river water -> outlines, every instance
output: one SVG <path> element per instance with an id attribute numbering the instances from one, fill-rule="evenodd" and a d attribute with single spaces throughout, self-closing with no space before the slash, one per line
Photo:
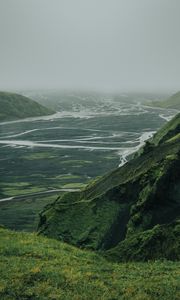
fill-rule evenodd
<path id="1" fill-rule="evenodd" d="M 175 111 L 148 107 L 142 104 L 136 99 L 133 101 L 126 101 L 126 98 L 122 99 L 100 96 L 88 96 L 84 97 L 75 95 L 70 95 L 68 100 L 60 99 L 56 102 L 59 111 L 54 115 L 8 122 L 0 123 L 0 168 L 2 187 L 5 195 L 11 196 L 9 184 L 23 181 L 22 186 L 30 183 L 31 187 L 36 186 L 52 188 L 60 188 L 65 184 L 85 182 L 91 178 L 103 174 L 111 169 L 122 165 L 127 162 L 127 156 L 135 151 L 167 121 L 171 119 Z"/>

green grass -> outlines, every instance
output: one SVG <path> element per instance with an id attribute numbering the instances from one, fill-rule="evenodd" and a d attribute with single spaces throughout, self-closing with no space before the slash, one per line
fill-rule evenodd
<path id="1" fill-rule="evenodd" d="M 86 160 L 66 160 L 68 161 L 63 161 L 63 164 L 67 165 L 65 164 L 74 165 L 79 165 L 77 166 L 86 164 L 90 164 L 93 162 Z"/>
<path id="2" fill-rule="evenodd" d="M 60 242 L 31 234 L 21 233 L 0 229 L 0 252 L 1 256 L 0 263 L 0 299 L 5 300 L 25 299 L 50 300 L 97 300 L 170 300 L 178 300 L 180 296 L 179 292 L 180 286 L 180 263 L 167 261 L 159 261 L 143 263 L 125 263 L 117 264 L 108 262 L 101 256 L 92 252 L 84 251 Z"/>
<path id="3" fill-rule="evenodd" d="M 170 143 L 170 142 L 178 140 L 180 141 L 180 133 L 179 133 L 167 141 L 168 142 Z"/>
<path id="4" fill-rule="evenodd" d="M 21 188 L 17 188 L 19 187 L 15 185 L 14 187 L 9 187 L 11 186 L 3 188 L 2 187 L 3 194 L 9 196 L 7 197 L 22 195 L 26 195 L 28 194 L 41 192 L 46 190 L 45 187 L 27 187 L 21 186 Z"/>
<path id="5" fill-rule="evenodd" d="M 58 197 L 59 193 L 51 195 L 47 195 L 49 196 L 44 195 L 40 197 L 40 196 L 35 197 L 24 200 L 14 200 L 10 201 L 0 202 L 0 224 L 5 226 L 10 229 L 18 230 L 31 231 L 36 231 L 38 222 L 39 222 L 39 212 L 48 204 L 54 201 Z"/>
<path id="6" fill-rule="evenodd" d="M 85 188 L 87 184 L 81 183 L 68 183 L 64 185 L 63 184 L 62 188 L 69 188 L 73 189 L 77 188 L 81 189 L 79 188 Z"/>
<path id="7" fill-rule="evenodd" d="M 8 187 L 6 186 L 10 187 L 14 187 L 18 188 L 19 187 L 23 187 L 23 188 L 28 186 L 31 185 L 27 182 L 14 182 L 10 183 L 2 183 L 2 186 Z"/>
<path id="8" fill-rule="evenodd" d="M 70 180 L 82 178 L 80 177 L 82 176 L 69 174 L 63 175 L 64 174 L 60 175 L 59 175 L 55 177 L 56 179 L 65 180 Z"/>
<path id="9" fill-rule="evenodd" d="M 24 159 L 30 160 L 34 160 L 49 159 L 53 159 L 57 157 L 56 155 L 53 155 L 49 152 L 42 152 L 38 153 L 35 153 L 29 154 L 25 156 L 21 157 Z"/>

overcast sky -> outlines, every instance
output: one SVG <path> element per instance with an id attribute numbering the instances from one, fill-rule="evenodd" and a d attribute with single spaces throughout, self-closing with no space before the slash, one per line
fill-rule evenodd
<path id="1" fill-rule="evenodd" d="M 180 90 L 180 0 L 0 0 L 0 89 L 37 89 L 48 88 L 93 89 L 115 91 L 139 91 L 143 90 L 152 91 L 158 90 L 173 91 Z"/>

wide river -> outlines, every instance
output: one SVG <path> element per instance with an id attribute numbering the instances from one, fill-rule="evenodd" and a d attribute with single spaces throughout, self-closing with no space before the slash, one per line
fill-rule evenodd
<path id="1" fill-rule="evenodd" d="M 127 156 L 135 151 L 167 121 L 171 119 L 176 112 L 172 110 L 157 109 L 145 106 L 137 101 L 132 102 L 120 101 L 116 99 L 97 97 L 93 99 L 72 96 L 69 101 L 67 107 L 67 103 L 59 101 L 59 111 L 54 115 L 8 122 L 0 123 L 0 163 L 1 183 L 0 187 L 1 195 L 6 196 L 12 196 L 17 194 L 17 189 L 26 190 L 30 192 L 39 191 L 47 189 L 70 187 L 79 187 L 79 184 L 104 173 L 116 167 L 123 165 L 127 160 Z"/>

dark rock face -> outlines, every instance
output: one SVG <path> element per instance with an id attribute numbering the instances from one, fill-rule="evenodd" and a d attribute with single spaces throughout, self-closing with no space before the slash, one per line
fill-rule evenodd
<path id="1" fill-rule="evenodd" d="M 56 200 L 53 204 L 46 207 L 40 215 L 39 233 L 51 237 L 70 243 L 79 247 L 88 248 L 95 250 L 105 251 L 109 257 L 118 260 L 128 260 L 132 259 L 143 260 L 161 258 L 178 259 L 179 229 L 180 227 L 176 221 L 180 215 L 180 134 L 179 130 L 180 120 L 180 114 L 156 134 L 155 138 L 151 142 L 153 146 L 148 148 L 148 151 L 143 151 L 123 167 L 119 168 L 90 184 L 84 191 L 76 193 L 69 193 L 65 194 Z M 168 252 L 163 250 L 168 244 Z M 172 248 L 170 245 L 170 239 L 172 242 Z"/>
<path id="2" fill-rule="evenodd" d="M 120 243 L 116 247 L 109 250 L 103 255 L 107 258 L 112 261 L 124 262 L 127 261 L 143 261 L 161 259 L 176 260 L 180 260 L 180 221 L 176 221 L 169 224 L 161 225 L 156 225 L 151 229 L 131 236 Z"/>

